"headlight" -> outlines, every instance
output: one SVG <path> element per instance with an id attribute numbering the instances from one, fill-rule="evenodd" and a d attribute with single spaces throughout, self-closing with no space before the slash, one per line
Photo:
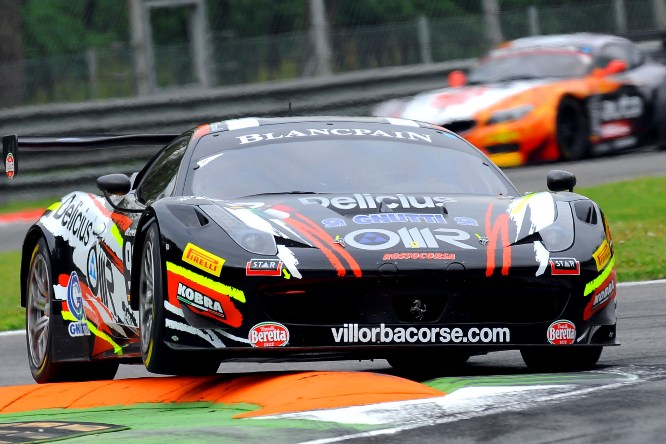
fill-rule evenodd
<path id="1" fill-rule="evenodd" d="M 277 248 L 274 236 L 272 234 L 250 227 L 217 205 L 200 205 L 199 208 L 203 211 L 218 225 L 227 232 L 232 239 L 241 247 L 251 253 L 262 255 L 277 255 Z"/>
<path id="2" fill-rule="evenodd" d="M 530 112 L 531 112 L 535 105 L 528 104 L 523 106 L 497 111 L 491 115 L 487 123 L 492 124 L 507 122 L 517 120 L 523 117 Z"/>
<path id="3" fill-rule="evenodd" d="M 555 221 L 550 225 L 540 230 L 539 234 L 546 249 L 551 252 L 558 252 L 566 250 L 572 246 L 574 239 L 574 221 L 572 211 L 570 205 L 565 202 L 556 202 L 557 214 Z"/>

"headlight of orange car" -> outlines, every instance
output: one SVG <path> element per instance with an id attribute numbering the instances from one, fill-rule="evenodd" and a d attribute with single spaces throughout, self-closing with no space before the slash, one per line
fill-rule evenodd
<path id="1" fill-rule="evenodd" d="M 486 123 L 490 124 L 494 124 L 518 120 L 522 118 L 530 112 L 531 112 L 534 107 L 534 105 L 529 104 L 521 106 L 507 109 L 500 110 L 493 113 Z"/>

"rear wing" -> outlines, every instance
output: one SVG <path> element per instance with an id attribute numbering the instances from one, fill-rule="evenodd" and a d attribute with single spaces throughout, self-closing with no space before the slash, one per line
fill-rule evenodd
<path id="1" fill-rule="evenodd" d="M 139 134 L 135 135 L 94 136 L 76 137 L 19 137 L 15 135 L 2 136 L 2 153 L 5 171 L 8 178 L 12 179 L 19 173 L 19 147 L 21 152 L 28 151 L 69 150 L 76 151 L 118 147 L 137 146 L 166 145 L 178 136 L 178 134 Z"/>

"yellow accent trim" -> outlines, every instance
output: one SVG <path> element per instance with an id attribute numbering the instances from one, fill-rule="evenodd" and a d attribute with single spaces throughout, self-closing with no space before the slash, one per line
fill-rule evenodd
<path id="1" fill-rule="evenodd" d="M 219 257 L 189 242 L 183 252 L 182 260 L 187 263 L 202 270 L 219 277 L 221 273 L 221 269 L 225 261 L 225 259 Z"/>
<path id="2" fill-rule="evenodd" d="M 517 203 L 516 206 L 512 209 L 511 214 L 518 214 L 523 212 L 529 201 L 536 193 L 531 193 L 520 198 Z"/>
<path id="3" fill-rule="evenodd" d="M 111 228 L 111 233 L 116 241 L 117 241 L 121 249 L 123 248 L 123 241 L 122 234 L 121 234 L 117 225 L 113 224 Z"/>
<path id="4" fill-rule="evenodd" d="M 243 291 L 235 288 L 215 281 L 186 269 L 171 262 L 166 262 L 167 271 L 169 271 L 192 281 L 198 284 L 225 295 L 244 303 L 246 299 Z"/>
<path id="5" fill-rule="evenodd" d="M 599 276 L 592 281 L 585 285 L 584 296 L 588 296 L 590 294 L 595 290 L 601 286 L 606 279 L 611 273 L 615 265 L 615 257 L 611 257 L 607 267 Z"/>
<path id="6" fill-rule="evenodd" d="M 86 319 L 87 324 L 91 333 L 112 345 L 114 349 L 114 353 L 118 355 L 122 355 L 123 353 L 122 347 L 116 343 L 106 334 L 97 329 L 96 326 Z M 78 321 L 71 312 L 67 311 L 62 311 L 62 318 L 67 321 L 78 322 Z"/>
<path id="7" fill-rule="evenodd" d="M 59 201 L 52 204 L 52 205 L 47 208 L 47 210 L 55 211 L 63 204 Z"/>
<path id="8" fill-rule="evenodd" d="M 152 338 L 150 341 L 148 350 L 146 355 L 145 364 L 148 365 L 150 364 L 152 356 L 154 342 Z"/>

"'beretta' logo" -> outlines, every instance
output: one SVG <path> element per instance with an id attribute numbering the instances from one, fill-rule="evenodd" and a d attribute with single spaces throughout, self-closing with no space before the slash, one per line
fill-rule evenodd
<path id="1" fill-rule="evenodd" d="M 183 253 L 182 260 L 200 269 L 219 277 L 221 273 L 221 269 L 225 261 L 225 259 L 219 257 L 191 243 L 188 243 Z"/>

